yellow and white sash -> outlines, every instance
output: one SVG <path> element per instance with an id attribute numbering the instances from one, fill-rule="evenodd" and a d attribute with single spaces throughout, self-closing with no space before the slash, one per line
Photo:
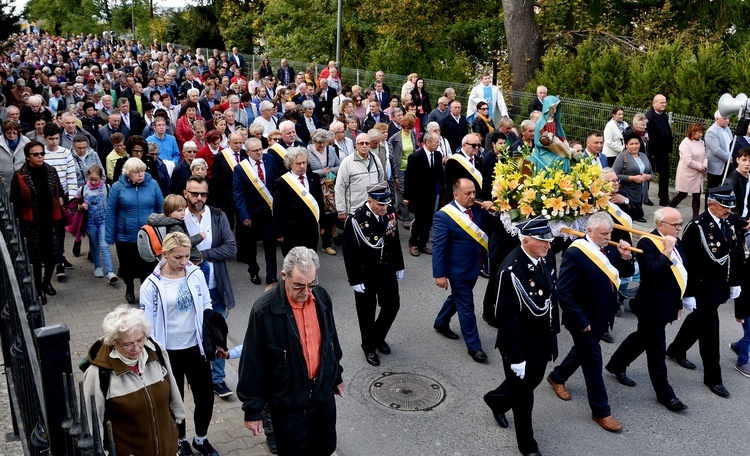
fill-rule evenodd
<path id="1" fill-rule="evenodd" d="M 687 271 L 681 259 L 674 248 L 669 258 L 672 260 L 671 270 L 680 288 L 681 292 L 681 299 L 684 295 L 688 276 Z M 663 242 L 652 237 L 647 238 L 662 252 L 665 248 Z"/>
<path id="2" fill-rule="evenodd" d="M 610 280 L 618 289 L 620 286 L 620 279 L 618 270 L 612 265 L 607 257 L 597 246 L 585 239 L 577 239 L 571 244 L 569 248 L 577 248 L 583 252 Z"/>
<path id="3" fill-rule="evenodd" d="M 239 163 L 235 160 L 234 153 L 230 148 L 226 148 L 221 151 L 221 152 L 228 164 L 230 165 L 231 169 L 234 169 L 238 164 Z"/>
<path id="4" fill-rule="evenodd" d="M 488 249 L 488 237 L 486 233 L 484 233 L 478 225 L 466 217 L 464 217 L 460 210 L 451 204 L 447 204 L 440 210 L 444 212 L 470 236 L 480 244 L 484 249 Z"/>
<path id="5" fill-rule="evenodd" d="M 631 229 L 633 222 L 631 217 L 626 213 L 619 208 L 615 203 L 609 202 L 607 209 L 607 212 L 618 221 L 618 223 Z"/>
<path id="6" fill-rule="evenodd" d="M 307 191 L 303 184 L 299 181 L 298 176 L 294 175 L 290 172 L 288 172 L 282 176 L 282 177 L 304 202 L 312 212 L 316 220 L 319 221 L 320 210 L 317 202 L 310 192 Z"/>
<path id="7" fill-rule="evenodd" d="M 240 165 L 250 181 L 256 189 L 266 202 L 271 210 L 273 209 L 273 198 L 263 181 L 258 177 L 257 172 L 250 164 L 249 160 L 243 160 Z"/>
<path id="8" fill-rule="evenodd" d="M 460 154 L 454 154 L 449 157 L 450 160 L 455 160 L 465 168 L 474 178 L 478 183 L 480 187 L 483 187 L 483 178 L 481 173 L 464 155 Z M 477 193 L 480 189 L 476 189 Z"/>
<path id="9" fill-rule="evenodd" d="M 273 145 L 270 148 L 277 152 L 279 156 L 283 159 L 285 158 L 286 154 L 286 149 L 277 142 Z"/>

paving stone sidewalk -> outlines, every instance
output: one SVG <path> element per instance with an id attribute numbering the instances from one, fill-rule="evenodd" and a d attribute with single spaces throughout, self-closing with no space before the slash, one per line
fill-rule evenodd
<path id="1" fill-rule="evenodd" d="M 71 254 L 72 240 L 69 236 L 66 240 L 66 257 L 75 267 L 66 271 L 66 277 L 62 282 L 53 277 L 53 285 L 58 292 L 57 296 L 49 298 L 44 310 L 47 325 L 63 323 L 67 325 L 70 331 L 71 362 L 77 379 L 82 381 L 82 374 L 77 367 L 79 363 L 86 355 L 91 344 L 102 336 L 102 322 L 105 316 L 118 305 L 125 303 L 125 284 L 119 280 L 115 286 L 107 284 L 106 280 L 93 277 L 93 264 L 86 259 L 88 248 L 85 238 L 81 256 L 77 259 Z M 234 395 L 227 400 L 215 397 L 212 419 L 209 429 L 208 439 L 222 456 L 255 456 L 270 455 L 264 436 L 255 437 L 244 426 L 240 400 Z M 192 440 L 193 432 L 193 407 L 192 393 L 186 383 L 185 403 L 187 414 L 187 437 Z M 227 379 L 230 386 L 236 385 L 238 360 L 229 360 L 226 365 Z M 113 248 L 113 259 L 117 268 L 116 256 Z M 136 297 L 138 289 L 136 280 Z"/>

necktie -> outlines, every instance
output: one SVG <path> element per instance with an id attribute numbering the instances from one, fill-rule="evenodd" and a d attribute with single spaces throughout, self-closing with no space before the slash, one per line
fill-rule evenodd
<path id="1" fill-rule="evenodd" d="M 304 188 L 305 184 L 304 176 L 299 176 L 299 179 L 300 181 Z"/>
<path id="2" fill-rule="evenodd" d="M 377 98 L 379 102 L 382 102 L 381 95 L 380 93 L 377 93 Z"/>
<path id="3" fill-rule="evenodd" d="M 433 152 L 432 154 L 430 151 L 429 156 L 430 169 L 431 168 L 435 167 L 434 166 Z"/>
<path id="4" fill-rule="evenodd" d="M 472 156 L 468 158 L 470 159 L 469 160 L 472 165 L 474 162 L 473 156 Z"/>
<path id="5" fill-rule="evenodd" d="M 600 251 L 600 252 L 606 256 L 606 252 L 603 246 L 602 248 L 601 246 Z"/>
<path id="6" fill-rule="evenodd" d="M 468 216 L 471 222 L 472 220 L 472 223 L 474 219 L 473 216 L 471 209 L 466 209 L 465 212 Z"/>
<path id="7" fill-rule="evenodd" d="M 240 154 L 237 152 L 235 152 L 235 160 L 238 164 L 240 161 Z"/>
<path id="8" fill-rule="evenodd" d="M 261 164 L 262 166 L 262 161 L 257 161 L 256 163 L 257 167 L 257 171 L 259 179 L 264 183 L 265 183 L 265 179 L 263 170 Z"/>

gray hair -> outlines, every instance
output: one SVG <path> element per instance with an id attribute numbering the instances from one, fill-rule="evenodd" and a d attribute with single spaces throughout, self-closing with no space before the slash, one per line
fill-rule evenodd
<path id="1" fill-rule="evenodd" d="M 317 271 L 320 267 L 318 254 L 313 250 L 303 246 L 298 246 L 291 249 L 285 257 L 283 261 L 282 270 L 287 279 L 291 279 L 292 272 L 295 267 L 301 272 Z"/>
<path id="2" fill-rule="evenodd" d="M 436 129 L 440 129 L 440 125 L 437 122 L 433 121 L 431 122 L 430 122 L 426 125 L 425 130 L 427 132 L 432 132 L 436 130 Z"/>
<path id="3" fill-rule="evenodd" d="M 246 140 L 245 145 L 245 149 L 249 151 L 254 144 L 257 147 L 262 147 L 262 142 L 258 139 L 254 137 L 251 137 Z"/>
<path id="4" fill-rule="evenodd" d="M 423 144 L 429 142 L 430 142 L 440 138 L 437 134 L 430 132 L 428 132 L 424 134 L 422 141 Z"/>
<path id="5" fill-rule="evenodd" d="M 665 213 L 667 208 L 661 208 L 657 210 L 656 210 L 654 214 L 654 224 L 661 222 L 665 219 L 666 215 Z"/>
<path id="6" fill-rule="evenodd" d="M 292 147 L 288 149 L 284 158 L 284 164 L 287 169 L 291 169 L 291 165 L 296 159 L 300 155 L 304 155 L 307 160 L 307 149 L 300 147 Z"/>
<path id="7" fill-rule="evenodd" d="M 371 128 L 367 133 L 371 140 L 380 142 L 382 138 L 382 132 L 375 128 Z"/>
<path id="8" fill-rule="evenodd" d="M 196 158 L 191 162 L 190 167 L 191 172 L 197 167 L 202 166 L 208 170 L 208 166 L 206 161 L 202 158 Z"/>
<path id="9" fill-rule="evenodd" d="M 322 128 L 320 128 L 315 130 L 311 137 L 311 142 L 325 142 L 329 141 L 333 139 L 335 135 L 331 132 Z"/>
<path id="10" fill-rule="evenodd" d="M 282 133 L 283 134 L 285 129 L 290 126 L 293 130 L 295 129 L 295 125 L 292 121 L 286 120 L 279 123 L 278 128 Z"/>
<path id="11" fill-rule="evenodd" d="M 509 117 L 507 116 L 503 116 L 498 122 L 498 127 L 503 126 L 507 126 L 511 128 L 512 128 L 514 124 L 513 120 Z"/>
<path id="12" fill-rule="evenodd" d="M 147 337 L 151 331 L 151 326 L 142 310 L 132 307 L 127 304 L 122 304 L 106 315 L 103 321 L 102 328 L 104 335 L 103 344 L 112 345 L 122 336 L 140 331 Z"/>
<path id="13" fill-rule="evenodd" d="M 391 117 L 394 117 L 396 114 L 401 113 L 402 113 L 403 115 L 404 111 L 402 108 L 398 107 L 394 107 L 391 111 Z"/>
<path id="14" fill-rule="evenodd" d="M 194 94 L 198 94 L 199 96 L 200 92 L 199 89 L 195 88 L 192 88 L 187 91 L 187 95 L 189 96 Z"/>
<path id="15" fill-rule="evenodd" d="M 532 120 L 528 119 L 526 119 L 521 122 L 520 127 L 522 131 L 528 127 L 535 128 L 535 124 Z"/>
<path id="16" fill-rule="evenodd" d="M 302 102 L 302 108 L 305 109 L 313 109 L 315 108 L 315 104 L 314 101 L 310 100 L 306 100 Z"/>
<path id="17" fill-rule="evenodd" d="M 127 177 L 129 177 L 131 173 L 135 172 L 146 171 L 146 165 L 140 158 L 132 157 L 127 160 L 123 166 L 122 173 Z"/>
<path id="18" fill-rule="evenodd" d="M 335 128 L 336 129 L 341 129 L 345 130 L 346 128 L 344 124 L 338 120 L 334 120 L 329 126 L 329 129 L 332 130 Z"/>
<path id="19" fill-rule="evenodd" d="M 590 216 L 587 222 L 587 229 L 595 230 L 601 227 L 605 227 L 609 229 L 613 228 L 614 223 L 610 215 L 607 212 L 602 211 L 594 213 Z"/>
<path id="20" fill-rule="evenodd" d="M 645 114 L 641 113 L 636 113 L 633 118 L 632 126 L 633 125 L 645 125 L 648 123 L 648 119 Z"/>

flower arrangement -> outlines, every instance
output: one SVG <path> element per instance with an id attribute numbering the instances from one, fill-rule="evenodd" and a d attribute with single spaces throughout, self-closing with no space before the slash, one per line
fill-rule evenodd
<path id="1" fill-rule="evenodd" d="M 516 222 L 526 218 L 541 215 L 553 220 L 571 223 L 578 219 L 607 208 L 612 188 L 601 176 L 601 168 L 591 163 L 590 159 L 584 159 L 572 166 L 570 174 L 558 169 L 549 169 L 532 177 L 532 164 L 520 158 L 500 162 L 496 165 L 492 193 L 497 210 L 502 213 L 507 213 L 510 222 Z"/>

